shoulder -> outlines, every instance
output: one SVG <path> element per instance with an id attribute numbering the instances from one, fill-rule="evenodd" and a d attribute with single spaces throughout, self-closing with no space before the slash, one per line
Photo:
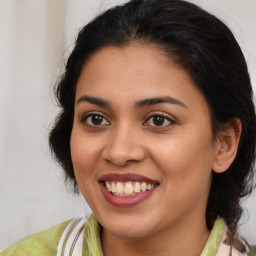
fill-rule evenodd
<path id="1" fill-rule="evenodd" d="M 226 255 L 239 256 L 255 256 L 256 254 L 256 248 L 252 246 L 247 242 L 245 238 L 244 238 L 238 234 L 232 234 L 232 232 L 227 228 L 226 228 L 222 238 L 222 240 L 217 253 L 216 256 Z"/>
<path id="2" fill-rule="evenodd" d="M 57 225 L 52 228 L 49 229 L 32 235 L 18 242 L 7 249 L 0 253 L 1 256 L 24 256 L 37 255 L 44 256 L 56 255 L 59 242 L 62 235 L 67 226 L 70 222 L 70 220 L 65 222 L 64 222 Z"/>

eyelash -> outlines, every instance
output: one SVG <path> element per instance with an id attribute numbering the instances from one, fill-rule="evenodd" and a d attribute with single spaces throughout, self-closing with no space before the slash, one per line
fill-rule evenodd
<path id="1" fill-rule="evenodd" d="M 95 112 L 96 113 L 89 112 L 91 113 L 88 113 L 81 118 L 81 122 L 84 123 L 86 123 L 87 126 L 96 127 L 102 126 L 103 125 L 109 125 L 110 123 L 107 118 L 105 118 L 102 114 Z M 90 124 L 88 123 L 88 119 L 94 117 L 96 117 L 97 116 L 101 118 L 106 121 L 107 121 L 107 124 L 105 123 L 106 124 L 102 124 L 96 125 L 98 124 L 93 124 L 91 120 L 90 122 L 92 123 Z"/>
<path id="2" fill-rule="evenodd" d="M 155 114 L 150 114 L 150 116 L 148 116 L 145 123 L 149 122 L 149 121 L 151 118 L 153 123 L 153 118 L 154 118 L 158 117 L 163 118 L 164 124 L 167 120 L 168 124 L 162 125 L 149 125 L 145 124 L 148 126 L 152 126 L 155 127 L 160 128 L 168 126 L 175 124 L 177 123 L 173 120 L 173 119 L 166 115 L 162 113 L 153 113 Z"/>
<path id="3" fill-rule="evenodd" d="M 160 128 L 172 125 L 177 123 L 173 120 L 173 119 L 166 115 L 162 113 L 155 113 L 151 114 L 147 117 L 145 122 L 142 125 L 149 126 Z M 81 118 L 81 122 L 84 123 L 86 123 L 87 126 L 94 127 L 99 127 L 104 125 L 110 125 L 110 123 L 106 117 L 100 113 L 95 112 L 91 112 L 89 113 L 88 113 Z M 153 123 L 153 118 L 157 118 L 158 117 L 163 118 L 163 121 L 162 119 L 164 125 L 160 124 L 161 125 L 149 124 L 148 124 L 151 119 Z M 89 124 L 88 120 L 91 118 L 99 116 L 104 123 L 94 124 L 93 124 L 91 119 Z M 167 120 L 168 124 L 165 124 Z"/>

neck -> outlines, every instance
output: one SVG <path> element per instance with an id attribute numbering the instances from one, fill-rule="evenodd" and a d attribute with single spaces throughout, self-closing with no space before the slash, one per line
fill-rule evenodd
<path id="1" fill-rule="evenodd" d="M 113 256 L 117 255 L 130 256 L 145 256 L 143 255 L 152 256 L 160 255 L 163 256 L 167 255 L 178 256 L 186 256 L 188 255 L 193 256 L 197 256 L 201 254 L 209 236 L 210 232 L 206 227 L 206 223 L 204 218 L 188 223 L 182 223 L 182 225 L 176 225 L 170 230 L 166 230 L 163 232 L 146 237 L 140 238 L 128 238 L 118 237 L 106 230 L 102 229 L 102 245 L 104 256 Z"/>

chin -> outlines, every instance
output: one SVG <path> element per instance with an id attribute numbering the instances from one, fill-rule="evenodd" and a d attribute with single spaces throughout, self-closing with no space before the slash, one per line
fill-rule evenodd
<path id="1" fill-rule="evenodd" d="M 106 228 L 105 230 L 113 235 L 113 236 L 124 239 L 141 239 L 145 238 L 150 235 L 148 234 L 150 233 L 149 229 L 142 228 L 138 228 L 125 225 L 126 226 L 111 227 L 110 229 Z"/>
<path id="2" fill-rule="evenodd" d="M 132 214 L 129 215 L 131 216 L 114 216 L 110 217 L 109 215 L 105 215 L 108 217 L 105 219 L 103 218 L 101 222 L 103 227 L 104 228 L 106 232 L 108 232 L 117 237 L 125 239 L 141 239 L 146 237 L 150 235 L 157 225 L 154 221 L 153 221 L 147 218 L 141 218 L 138 216 L 132 216 Z"/>

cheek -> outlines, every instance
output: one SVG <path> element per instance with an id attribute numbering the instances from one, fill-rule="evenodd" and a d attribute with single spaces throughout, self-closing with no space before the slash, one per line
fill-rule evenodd
<path id="1" fill-rule="evenodd" d="M 214 156 L 214 151 L 212 141 L 211 134 L 200 134 L 202 135 L 188 136 L 175 136 L 170 140 L 165 140 L 159 147 L 155 147 L 155 156 L 155 160 L 160 168 L 163 172 L 167 182 L 174 188 L 187 186 L 191 187 L 191 186 L 195 187 L 202 184 L 199 183 L 207 184 L 210 176 L 213 164 Z"/>
<path id="2" fill-rule="evenodd" d="M 80 133 L 74 130 L 71 135 L 70 145 L 71 151 L 71 156 L 73 164 L 74 172 L 77 183 L 80 190 L 88 204 L 92 206 L 94 199 L 97 195 L 94 188 L 98 186 L 98 183 L 96 178 L 96 174 L 98 158 L 100 153 L 99 143 L 96 142 L 92 143 L 92 139 L 86 138 Z"/>
<path id="3" fill-rule="evenodd" d="M 166 212 L 172 212 L 178 216 L 185 212 L 189 212 L 193 209 L 200 209 L 204 211 L 207 203 L 210 186 L 211 184 L 212 150 L 207 143 L 203 145 L 198 145 L 193 142 L 193 140 L 187 140 L 182 143 L 175 143 L 173 142 L 171 146 L 167 144 L 162 144 L 162 150 L 157 152 L 157 165 L 162 172 L 164 177 L 163 182 L 163 186 L 165 198 L 164 202 L 169 202 L 168 204 Z M 195 207 L 199 205 L 199 208 Z"/>
<path id="4" fill-rule="evenodd" d="M 90 173 L 98 158 L 100 153 L 100 144 L 96 141 L 91 139 L 84 136 L 79 131 L 73 130 L 71 134 L 70 146 L 71 150 L 71 156 L 74 168 L 75 173 L 78 174 L 82 173 L 80 174 L 86 175 Z"/>
<path id="5" fill-rule="evenodd" d="M 74 172 L 78 186 L 85 199 L 90 206 L 93 207 L 93 200 L 97 197 L 97 193 L 94 188 L 98 185 L 97 181 L 95 178 L 95 165 L 97 161 L 98 156 L 97 152 L 99 151 L 97 143 L 90 143 L 90 138 L 84 138 L 81 133 L 74 129 L 71 134 L 70 146 L 71 150 L 71 156 L 73 164 Z"/>

